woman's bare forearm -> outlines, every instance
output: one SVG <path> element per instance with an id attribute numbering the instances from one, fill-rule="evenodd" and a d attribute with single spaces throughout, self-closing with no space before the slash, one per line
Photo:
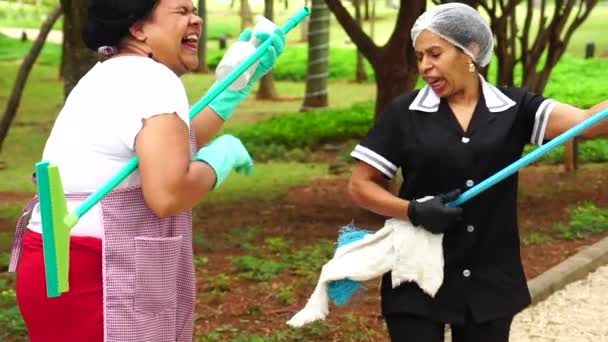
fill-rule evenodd
<path id="1" fill-rule="evenodd" d="M 175 184 L 175 186 L 170 188 L 165 188 L 162 194 L 164 200 L 156 200 L 157 206 L 155 212 L 158 216 L 163 217 L 172 216 L 183 212 L 192 208 L 205 197 L 212 189 L 216 180 L 216 175 L 213 169 L 207 163 L 196 161 L 192 161 L 189 165 L 187 169 Z"/>
<path id="2" fill-rule="evenodd" d="M 349 186 L 349 192 L 353 200 L 357 205 L 383 216 L 403 219 L 404 220 L 409 220 L 407 213 L 409 202 L 394 195 L 384 187 L 377 183 L 371 180 L 359 179 L 351 179 Z"/>
<path id="3" fill-rule="evenodd" d="M 583 133 L 583 137 L 590 138 L 608 138 L 608 120 L 604 119 L 596 125 L 590 128 L 585 132 Z M 585 111 L 586 115 L 586 118 L 592 117 L 592 116 L 605 109 L 608 108 L 608 100 L 597 104 L 589 109 Z"/>
<path id="4" fill-rule="evenodd" d="M 225 122 L 218 114 L 209 107 L 206 107 L 196 116 L 192 122 L 192 126 L 194 127 L 194 132 L 196 140 L 197 149 L 199 149 L 212 140 L 222 128 Z"/>

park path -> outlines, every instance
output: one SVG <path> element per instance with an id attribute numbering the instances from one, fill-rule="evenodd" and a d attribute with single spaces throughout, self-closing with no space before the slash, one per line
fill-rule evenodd
<path id="1" fill-rule="evenodd" d="M 543 301 L 528 308 L 515 317 L 511 331 L 510 342 L 608 342 L 608 265 L 603 265 L 582 279 L 569 284 L 551 295 Z"/>
<path id="2" fill-rule="evenodd" d="M 39 29 L 27 29 L 7 27 L 0 27 L 0 33 L 12 38 L 21 39 L 23 31 L 25 31 L 29 41 L 34 41 L 38 35 Z M 49 34 L 47 38 L 47 42 L 60 43 L 62 42 L 62 32 L 59 30 L 52 30 Z"/>

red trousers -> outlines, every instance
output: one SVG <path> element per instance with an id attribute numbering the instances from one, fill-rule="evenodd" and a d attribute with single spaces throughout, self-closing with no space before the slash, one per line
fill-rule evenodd
<path id="1" fill-rule="evenodd" d="M 71 237 L 70 253 L 69 291 L 56 298 L 48 298 L 46 292 L 46 286 L 43 257 L 42 236 L 34 231 L 26 230 L 23 241 L 21 258 L 18 265 L 16 277 L 16 293 L 18 304 L 28 330 L 32 342 L 74 342 L 83 341 L 92 342 L 103 341 L 103 299 L 102 276 L 102 248 L 100 239 L 88 237 Z"/>

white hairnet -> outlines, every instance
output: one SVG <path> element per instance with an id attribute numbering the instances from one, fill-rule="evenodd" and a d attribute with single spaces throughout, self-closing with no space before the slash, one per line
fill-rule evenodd
<path id="1" fill-rule="evenodd" d="M 490 61 L 493 50 L 493 34 L 485 20 L 478 11 L 467 5 L 460 3 L 447 3 L 435 7 L 421 15 L 414 24 L 411 31 L 411 37 L 414 45 L 420 33 L 424 30 L 428 30 L 436 34 L 459 48 L 472 57 L 475 62 L 482 67 L 487 66 Z"/>

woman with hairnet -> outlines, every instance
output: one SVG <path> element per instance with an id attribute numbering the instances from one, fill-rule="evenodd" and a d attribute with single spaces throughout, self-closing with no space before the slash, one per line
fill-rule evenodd
<path id="1" fill-rule="evenodd" d="M 448 208 L 445 204 L 457 198 L 462 191 L 489 177 L 521 157 L 524 146 L 529 143 L 540 145 L 608 106 L 607 100 L 588 110 L 579 109 L 518 88 L 498 88 L 488 83 L 479 73 L 479 69 L 488 66 L 493 50 L 493 33 L 478 11 L 464 4 L 451 3 L 435 7 L 420 16 L 412 27 L 411 36 L 417 58 L 419 75 L 428 83 L 424 88 L 397 98 L 388 106 L 375 125 L 350 155 L 359 160 L 349 184 L 349 192 L 358 205 L 384 216 L 407 220 L 436 234 L 443 234 L 444 281 L 434 298 L 424 293 L 416 283 L 409 282 L 392 289 L 390 272 L 384 275 L 381 289 L 382 309 L 392 341 L 443 341 L 445 324 L 451 324 L 453 342 L 493 341 L 508 341 L 512 318 L 531 302 L 520 257 L 517 217 L 517 175 L 511 176 L 458 208 Z M 394 177 L 398 168 L 402 168 L 404 182 L 396 197 L 387 190 L 387 181 Z M 583 133 L 587 138 L 607 134 L 608 125 L 605 121 Z M 427 196 L 435 196 L 424 202 L 414 200 Z"/>

